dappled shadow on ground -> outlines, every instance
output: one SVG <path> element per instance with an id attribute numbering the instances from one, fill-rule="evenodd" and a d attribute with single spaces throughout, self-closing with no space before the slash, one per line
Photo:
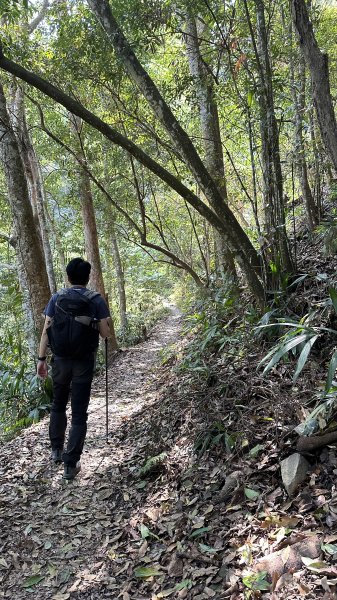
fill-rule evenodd
<path id="1" fill-rule="evenodd" d="M 0 579 L 2 586 L 0 597 L 20 598 L 29 597 L 33 590 L 38 590 L 39 598 L 53 598 L 84 597 L 88 590 L 88 597 L 102 598 L 102 590 L 106 590 L 106 597 L 117 597 L 122 582 L 132 578 L 133 550 L 126 551 L 124 544 L 130 533 L 139 541 L 139 524 L 143 518 L 138 509 L 152 493 L 150 482 L 148 489 L 137 489 L 134 474 L 157 443 L 141 434 L 136 438 L 137 425 L 133 431 L 133 422 L 140 424 L 151 412 L 151 406 L 159 402 L 160 384 L 156 379 L 155 364 L 161 349 L 176 340 L 180 329 L 180 316 L 174 315 L 163 323 L 159 324 L 146 342 L 122 354 L 109 369 L 109 445 L 105 440 L 105 396 L 103 376 L 95 382 L 90 408 L 88 437 L 82 462 L 82 473 L 71 485 L 61 479 L 62 470 L 51 465 L 48 459 L 47 420 L 30 428 L 1 448 L 1 544 Z M 138 525 L 129 523 L 138 513 Z M 97 588 L 97 597 L 89 591 L 93 586 Z M 114 554 L 111 550 L 114 546 L 120 548 Z M 117 566 L 120 576 L 114 575 Z"/>
<path id="2" fill-rule="evenodd" d="M 278 465 L 280 448 L 287 444 L 282 427 L 292 415 L 284 416 L 290 378 L 285 371 L 282 375 L 284 398 L 280 398 L 272 384 L 262 386 L 256 371 L 256 354 L 248 352 L 239 369 L 237 358 L 224 365 L 221 358 L 214 362 L 207 381 L 171 372 L 177 350 L 168 346 L 178 341 L 181 324 L 179 315 L 173 315 L 156 326 L 149 339 L 119 356 L 109 369 L 109 444 L 105 439 L 105 375 L 97 378 L 93 387 L 88 433 L 80 476 L 70 485 L 61 479 L 62 469 L 50 465 L 46 421 L 30 428 L 1 448 L 0 580 L 2 584 L 0 598 L 28 599 L 34 593 L 42 600 L 92 599 L 155 600 L 163 597 L 203 599 L 245 598 L 240 575 L 254 559 L 282 547 L 291 529 L 297 535 L 315 528 L 310 506 L 315 508 L 312 485 L 290 503 L 279 486 Z M 287 593 L 280 585 L 277 598 L 299 598 L 297 580 L 291 581 Z M 198 461 L 192 449 L 198 431 L 202 432 L 200 447 L 214 444 Z M 307 581 L 308 598 L 323 597 L 322 589 Z M 139 472 L 149 459 L 160 455 L 158 462 L 141 477 Z M 214 424 L 220 421 L 226 429 L 213 432 Z M 232 488 L 228 489 L 229 473 L 234 473 Z M 159 366 L 163 357 L 167 360 L 167 366 Z"/>

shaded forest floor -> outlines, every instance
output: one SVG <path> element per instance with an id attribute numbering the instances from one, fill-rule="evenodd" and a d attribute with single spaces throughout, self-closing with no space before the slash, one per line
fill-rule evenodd
<path id="1" fill-rule="evenodd" d="M 257 598 L 293 599 L 336 598 L 337 569 L 333 566 L 337 551 L 337 493 L 335 487 L 337 468 L 337 452 L 334 444 L 310 455 L 311 472 L 294 497 L 289 500 L 282 485 L 279 466 L 282 459 L 291 453 L 294 442 L 292 430 L 307 412 L 305 405 L 326 375 L 326 363 L 318 356 L 308 363 L 296 386 L 292 386 L 293 365 L 281 363 L 268 378 L 263 378 L 256 365 L 269 348 L 249 335 L 243 348 L 241 337 L 237 345 L 209 355 L 201 370 L 185 368 L 183 360 L 193 336 L 182 334 L 182 318 L 173 311 L 172 315 L 155 326 L 148 340 L 120 354 L 109 370 L 109 445 L 105 440 L 105 383 L 103 374 L 95 379 L 90 407 L 88 434 L 82 461 L 82 471 L 73 483 L 62 480 L 62 468 L 51 465 L 47 435 L 48 419 L 31 427 L 1 447 L 0 492 L 0 597 L 18 600 L 35 595 L 42 600 L 87 600 L 91 599 L 156 600 L 161 598 L 205 600 Z M 318 270 L 333 273 L 335 266 L 332 261 L 318 262 L 314 245 L 311 250 Z M 254 571 L 259 574 L 244 580 L 245 573 Z M 314 291 L 319 299 L 321 290 Z"/>

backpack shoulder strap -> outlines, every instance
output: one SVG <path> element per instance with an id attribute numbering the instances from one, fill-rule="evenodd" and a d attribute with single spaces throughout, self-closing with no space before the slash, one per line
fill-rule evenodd
<path id="1" fill-rule="evenodd" d="M 68 291 L 69 288 L 64 288 L 60 290 L 57 293 L 57 297 L 55 303 L 56 304 L 57 304 L 60 298 L 61 297 L 67 295 Z"/>
<path id="2" fill-rule="evenodd" d="M 95 297 L 99 296 L 100 294 L 96 291 L 86 289 L 83 295 L 90 300 L 91 300 Z"/>

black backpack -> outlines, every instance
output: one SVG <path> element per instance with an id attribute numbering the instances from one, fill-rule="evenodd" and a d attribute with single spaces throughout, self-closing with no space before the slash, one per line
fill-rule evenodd
<path id="1" fill-rule="evenodd" d="M 73 288 L 61 290 L 58 294 L 55 305 L 55 313 L 50 326 L 47 329 L 47 333 L 49 344 L 54 355 L 61 357 L 76 358 L 86 357 L 97 349 L 99 342 L 99 332 L 98 327 L 99 321 L 92 319 L 92 299 L 100 294 L 90 290 L 86 290 L 82 293 Z"/>

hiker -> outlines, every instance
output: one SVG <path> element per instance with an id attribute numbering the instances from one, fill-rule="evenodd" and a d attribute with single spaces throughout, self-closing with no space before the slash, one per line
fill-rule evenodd
<path id="1" fill-rule="evenodd" d="M 53 354 L 51 361 L 52 370 L 53 394 L 50 417 L 49 434 L 52 451 L 51 457 L 55 464 L 64 463 L 64 479 L 73 480 L 81 469 L 80 459 L 87 430 L 87 413 L 95 362 L 95 356 L 99 341 L 99 334 L 104 338 L 108 338 L 110 334 L 109 321 L 110 315 L 108 307 L 100 294 L 87 289 L 91 268 L 90 263 L 79 257 L 71 260 L 66 268 L 68 279 L 71 287 L 60 290 L 52 296 L 44 312 L 45 322 L 40 342 L 37 369 L 37 375 L 41 378 L 46 378 L 48 374 L 48 366 L 46 361 L 47 347 L 50 346 Z M 72 417 L 66 450 L 63 451 L 67 423 L 66 408 L 71 390 L 71 407 Z"/>

